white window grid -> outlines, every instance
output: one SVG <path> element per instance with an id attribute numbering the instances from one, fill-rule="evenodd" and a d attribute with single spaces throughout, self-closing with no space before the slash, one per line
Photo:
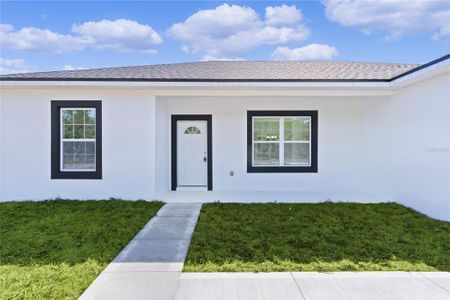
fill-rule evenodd
<path id="1" fill-rule="evenodd" d="M 77 138 L 64 138 L 64 124 L 63 117 L 64 111 L 86 111 L 93 110 L 96 112 L 96 108 L 73 108 L 68 107 L 60 109 L 60 171 L 65 172 L 91 172 L 96 171 L 95 167 L 91 169 L 72 169 L 64 168 L 64 155 L 63 148 L 64 142 L 93 142 L 96 150 L 96 138 L 90 138 L 86 139 L 86 138 L 81 139 Z M 96 162 L 97 158 L 96 151 L 94 151 L 94 166 L 96 166 Z M 81 125 L 86 125 L 85 121 L 84 119 L 84 124 L 75 124 L 75 120 L 73 125 Z M 94 129 L 96 132 L 96 123 L 94 123 Z M 85 126 L 84 126 L 83 131 L 84 129 L 84 137 L 85 135 Z"/>
<path id="2" fill-rule="evenodd" d="M 307 167 L 311 166 L 311 152 L 312 126 L 311 117 L 307 116 L 297 116 L 253 116 L 252 119 L 252 167 L 288 167 Z M 309 141 L 298 140 L 300 141 L 288 141 L 284 140 L 284 118 L 297 118 L 308 119 L 310 123 L 309 130 Z M 255 119 L 263 119 L 261 118 L 274 119 L 278 119 L 279 125 L 279 141 L 255 141 Z M 308 163 L 304 163 L 285 165 L 284 158 L 284 145 L 288 143 L 303 143 L 309 145 L 309 152 Z M 261 164 L 255 165 L 254 161 L 255 159 L 254 150 L 255 152 L 255 144 L 266 144 L 279 144 L 279 165 L 267 164 Z"/>

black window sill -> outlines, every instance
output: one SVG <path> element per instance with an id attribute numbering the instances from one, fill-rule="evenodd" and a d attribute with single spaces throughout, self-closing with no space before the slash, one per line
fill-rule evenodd
<path id="1" fill-rule="evenodd" d="M 285 167 L 281 166 L 271 167 L 260 167 L 248 166 L 247 169 L 247 173 L 317 173 L 317 167 L 315 166 L 303 167 Z"/>
<path id="2" fill-rule="evenodd" d="M 52 175 L 52 179 L 102 179 L 102 176 L 101 172 L 95 171 L 96 172 L 91 172 L 79 171 L 81 172 L 73 171 L 55 171 Z"/>

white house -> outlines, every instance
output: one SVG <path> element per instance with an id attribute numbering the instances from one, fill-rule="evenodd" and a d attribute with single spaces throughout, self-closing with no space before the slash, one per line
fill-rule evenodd
<path id="1" fill-rule="evenodd" d="M 39 200 L 59 197 L 70 199 L 103 199 L 107 198 L 215 201 L 396 201 L 436 218 L 450 220 L 450 54 L 424 65 L 351 62 L 308 62 L 254 61 L 203 62 L 5 75 L 1 77 L 1 112 L 0 201 L 23 200 Z"/>

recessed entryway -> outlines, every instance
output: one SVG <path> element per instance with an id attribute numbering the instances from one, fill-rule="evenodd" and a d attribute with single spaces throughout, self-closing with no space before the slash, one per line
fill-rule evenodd
<path id="1" fill-rule="evenodd" d="M 212 119 L 211 115 L 172 115 L 172 162 L 172 179 L 171 190 L 212 190 L 212 123 Z"/>

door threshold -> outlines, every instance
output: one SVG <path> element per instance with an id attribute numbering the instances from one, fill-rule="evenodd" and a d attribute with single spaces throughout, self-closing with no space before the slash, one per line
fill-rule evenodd
<path id="1" fill-rule="evenodd" d="M 205 186 L 178 186 L 176 189 L 176 191 L 207 191 L 207 187 Z"/>

